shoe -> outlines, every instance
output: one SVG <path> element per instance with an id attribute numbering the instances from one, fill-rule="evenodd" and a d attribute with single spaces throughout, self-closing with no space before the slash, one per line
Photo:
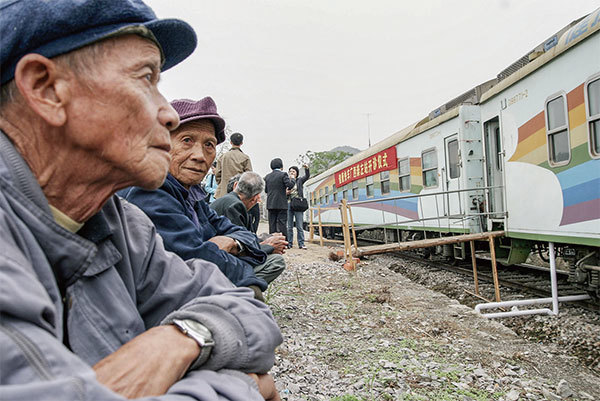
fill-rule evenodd
<path id="1" fill-rule="evenodd" d="M 307 247 L 304 245 L 300 246 L 299 245 L 299 249 L 307 250 Z"/>

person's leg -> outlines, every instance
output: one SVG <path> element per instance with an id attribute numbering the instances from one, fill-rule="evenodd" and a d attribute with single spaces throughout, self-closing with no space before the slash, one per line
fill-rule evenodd
<path id="1" fill-rule="evenodd" d="M 277 232 L 279 232 L 285 235 L 287 231 L 287 209 L 280 209 L 279 211 L 278 209 L 277 224 Z"/>
<path id="2" fill-rule="evenodd" d="M 288 242 L 288 248 L 291 248 L 293 244 L 293 240 L 294 236 L 293 231 L 294 213 L 290 208 L 288 204 L 287 215 L 287 224 L 286 239 Z"/>
<path id="3" fill-rule="evenodd" d="M 294 214 L 297 232 L 297 239 L 299 248 L 305 248 L 304 241 L 303 219 L 303 212 L 294 212 Z"/>
<path id="4" fill-rule="evenodd" d="M 255 204 L 248 212 L 250 217 L 252 221 L 251 226 L 251 230 L 249 230 L 255 233 L 256 233 L 259 225 L 260 219 L 260 209 L 259 204 Z"/>
<path id="5" fill-rule="evenodd" d="M 277 232 L 278 211 L 277 209 L 269 209 L 268 212 L 269 232 L 271 234 Z"/>
<path id="6" fill-rule="evenodd" d="M 267 255 L 266 263 L 254 267 L 254 271 L 256 276 L 263 279 L 268 283 L 270 283 L 282 273 L 286 266 L 285 261 L 282 255 L 276 254 Z"/>

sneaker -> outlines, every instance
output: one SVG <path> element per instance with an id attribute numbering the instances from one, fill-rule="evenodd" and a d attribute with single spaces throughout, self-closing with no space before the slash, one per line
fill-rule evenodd
<path id="1" fill-rule="evenodd" d="M 299 249 L 307 250 L 307 247 L 305 245 L 301 245 L 300 247 L 299 245 Z"/>

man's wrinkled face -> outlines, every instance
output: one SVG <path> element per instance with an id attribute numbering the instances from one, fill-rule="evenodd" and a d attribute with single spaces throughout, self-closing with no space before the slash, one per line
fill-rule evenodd
<path id="1" fill-rule="evenodd" d="M 171 160 L 169 171 L 184 187 L 189 188 L 190 186 L 199 184 L 207 173 L 215 158 L 217 142 L 214 125 L 211 120 L 198 120 L 183 124 L 180 128 L 173 132 L 171 136 L 172 141 Z"/>
<path id="2" fill-rule="evenodd" d="M 128 35 L 112 40 L 92 73 L 88 73 L 76 78 L 68 134 L 72 142 L 90 153 L 90 168 L 104 168 L 116 187 L 135 185 L 150 189 L 156 188 L 162 184 L 167 173 L 170 160 L 170 131 L 178 127 L 179 121 L 178 115 L 158 90 L 157 85 L 159 79 L 161 58 L 159 49 L 154 43 L 135 35 Z"/>

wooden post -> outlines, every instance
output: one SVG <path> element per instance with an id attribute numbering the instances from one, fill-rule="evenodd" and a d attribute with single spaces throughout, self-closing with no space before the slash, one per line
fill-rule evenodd
<path id="1" fill-rule="evenodd" d="M 323 232 L 322 227 L 321 212 L 321 208 L 319 204 L 318 207 L 318 211 L 317 209 L 318 215 L 319 234 L 320 238 L 320 246 L 323 246 Z"/>
<path id="2" fill-rule="evenodd" d="M 493 278 L 495 291 L 495 298 L 496 302 L 501 302 L 500 295 L 497 268 L 495 251 L 494 237 L 489 235 L 488 239 L 490 246 L 491 257 Z"/>
<path id="3" fill-rule="evenodd" d="M 349 229 L 347 210 L 347 200 L 343 198 L 340 207 L 343 237 L 345 252 L 345 256 L 346 262 L 351 264 L 353 272 L 356 268 L 355 261 L 354 261 L 351 248 L 350 230 Z"/>
<path id="4" fill-rule="evenodd" d="M 475 293 L 478 297 L 480 295 L 479 292 L 477 269 L 475 253 L 475 246 L 474 241 L 470 241 L 471 256 L 474 280 L 475 288 Z"/>
<path id="5" fill-rule="evenodd" d="M 349 213 L 351 226 L 352 234 L 354 245 L 355 252 L 357 250 L 358 250 L 356 234 L 354 225 L 352 212 L 351 207 L 352 206 L 347 205 L 347 209 Z"/>
<path id="6" fill-rule="evenodd" d="M 340 204 L 341 221 L 343 237 L 345 255 L 346 261 L 350 261 L 351 255 L 349 235 L 346 210 L 347 210 L 347 204 L 346 199 L 342 199 L 342 201 Z"/>
<path id="7" fill-rule="evenodd" d="M 314 215 L 314 208 L 310 208 L 309 211 L 310 215 L 309 234 L 309 241 L 311 241 L 312 242 L 314 238 L 314 227 L 313 223 Z"/>

